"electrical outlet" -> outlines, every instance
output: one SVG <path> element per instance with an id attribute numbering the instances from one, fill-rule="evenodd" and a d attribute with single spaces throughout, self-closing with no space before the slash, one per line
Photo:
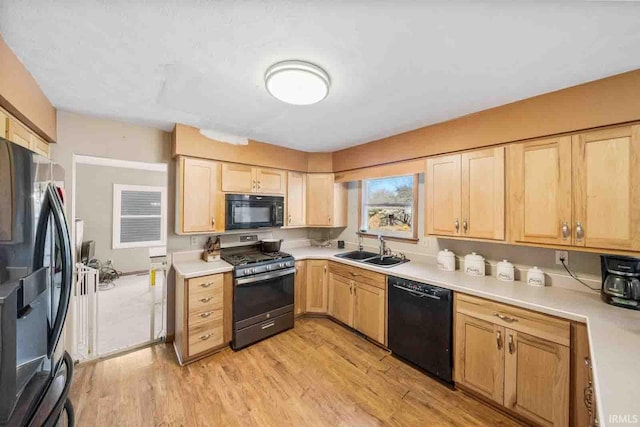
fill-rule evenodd
<path id="1" fill-rule="evenodd" d="M 191 246 L 195 246 L 198 245 L 198 236 L 191 236 L 190 239 L 190 244 Z"/>
<path id="2" fill-rule="evenodd" d="M 568 251 L 555 251 L 555 261 L 557 265 L 562 265 L 562 263 L 561 259 L 564 259 L 564 263 L 568 265 L 569 261 L 568 256 Z"/>

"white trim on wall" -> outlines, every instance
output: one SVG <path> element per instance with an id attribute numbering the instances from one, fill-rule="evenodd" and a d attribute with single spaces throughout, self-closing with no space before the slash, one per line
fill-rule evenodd
<path id="1" fill-rule="evenodd" d="M 114 249 L 153 247 L 166 245 L 167 227 L 167 191 L 166 187 L 138 185 L 113 184 L 113 215 L 112 220 L 113 222 L 112 247 Z M 160 215 L 144 216 L 133 216 L 136 218 L 145 218 L 158 217 L 161 219 L 160 228 L 161 239 L 156 241 L 134 242 L 130 242 L 124 243 L 120 241 L 122 211 L 121 200 L 122 191 L 161 192 L 161 198 Z"/>
<path id="2" fill-rule="evenodd" d="M 164 172 L 168 172 L 168 165 L 163 163 L 152 163 L 135 161 L 121 160 L 106 158 L 81 155 L 74 155 L 76 163 L 81 164 L 125 168 L 151 171 Z"/>

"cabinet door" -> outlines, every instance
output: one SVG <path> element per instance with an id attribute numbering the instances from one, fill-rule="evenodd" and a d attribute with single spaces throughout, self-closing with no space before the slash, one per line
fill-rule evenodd
<path id="1" fill-rule="evenodd" d="M 259 168 L 255 168 L 255 176 L 258 193 L 269 194 L 285 194 L 286 186 L 286 172 L 281 170 Z"/>
<path id="2" fill-rule="evenodd" d="M 573 136 L 572 143 L 574 213 L 573 242 L 575 246 L 631 250 L 640 250 L 640 125 L 634 125 L 585 133 Z"/>
<path id="3" fill-rule="evenodd" d="M 302 173 L 292 172 L 288 172 L 287 187 L 287 226 L 303 226 L 306 222 L 306 175 Z"/>
<path id="4" fill-rule="evenodd" d="M 30 150 L 31 148 L 31 138 L 32 136 L 30 131 L 15 119 L 9 118 L 7 121 L 7 129 L 6 131 L 7 139 Z"/>
<path id="5" fill-rule="evenodd" d="M 50 153 L 49 152 L 49 144 L 37 135 L 33 134 L 31 136 L 31 150 L 40 155 L 48 158 Z"/>
<path id="6" fill-rule="evenodd" d="M 505 329 L 495 324 L 462 314 L 457 313 L 455 324 L 455 348 L 454 371 L 455 381 L 484 396 L 498 403 L 503 405 L 504 379 L 504 339 Z"/>
<path id="7" fill-rule="evenodd" d="M 333 212 L 329 220 L 331 226 L 336 227 L 346 227 L 348 224 L 348 202 L 347 183 L 334 183 L 333 190 Z"/>
<path id="8" fill-rule="evenodd" d="M 459 236 L 461 231 L 460 225 L 461 205 L 461 159 L 459 154 L 449 156 L 427 159 L 426 163 L 425 180 L 426 230 L 427 234 L 440 235 Z"/>
<path id="9" fill-rule="evenodd" d="M 307 226 L 329 226 L 332 224 L 334 179 L 332 174 L 308 174 L 307 177 Z"/>
<path id="10" fill-rule="evenodd" d="M 469 152 L 461 154 L 462 180 L 461 191 L 462 221 L 462 236 L 469 237 L 502 240 L 504 239 L 505 193 L 504 147 L 494 148 Z"/>
<path id="11" fill-rule="evenodd" d="M 571 165 L 571 137 L 565 136 L 521 143 L 512 145 L 508 148 L 509 158 L 509 208 L 511 239 L 518 242 L 524 242 L 563 245 L 571 245 L 572 208 Z"/>
<path id="12" fill-rule="evenodd" d="M 354 306 L 353 302 L 354 286 L 353 281 L 352 281 L 341 276 L 330 273 L 329 276 L 329 297 L 328 314 L 336 319 L 349 326 L 353 326 Z"/>
<path id="13" fill-rule="evenodd" d="M 222 192 L 241 193 L 252 193 L 257 191 L 257 185 L 254 167 L 246 165 L 229 163 L 222 163 Z"/>
<path id="14" fill-rule="evenodd" d="M 386 327 L 385 304 L 385 290 L 359 282 L 355 282 L 355 301 L 354 328 L 371 338 L 385 345 L 385 331 Z"/>
<path id="15" fill-rule="evenodd" d="M 224 199 L 219 190 L 219 163 L 211 161 L 188 158 L 181 158 L 179 173 L 180 180 L 178 189 L 179 197 L 178 203 L 181 203 L 182 226 L 180 231 L 185 233 L 198 232 L 217 232 L 224 231 Z"/>
<path id="16" fill-rule="evenodd" d="M 506 328 L 505 351 L 505 367 L 504 406 L 533 421 L 538 424 L 548 426 L 569 426 L 569 386 L 570 352 L 568 347 Z"/>
<path id="17" fill-rule="evenodd" d="M 309 260 L 307 263 L 307 281 L 306 304 L 306 311 L 312 313 L 326 313 L 328 309 L 328 298 L 327 261 L 321 260 Z"/>
<path id="18" fill-rule="evenodd" d="M 295 264 L 294 295 L 294 314 L 297 316 L 305 313 L 306 309 L 306 261 L 296 261 Z"/>
<path id="19" fill-rule="evenodd" d="M 1 109 L 0 111 L 0 137 L 7 139 L 9 139 L 7 133 L 7 129 L 8 117 Z"/>

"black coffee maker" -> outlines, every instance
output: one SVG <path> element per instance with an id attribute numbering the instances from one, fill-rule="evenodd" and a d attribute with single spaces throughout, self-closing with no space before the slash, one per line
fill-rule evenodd
<path id="1" fill-rule="evenodd" d="M 601 296 L 602 300 L 612 305 L 638 310 L 640 310 L 640 259 L 631 257 L 621 256 L 609 256 L 601 255 L 601 261 L 602 281 Z"/>

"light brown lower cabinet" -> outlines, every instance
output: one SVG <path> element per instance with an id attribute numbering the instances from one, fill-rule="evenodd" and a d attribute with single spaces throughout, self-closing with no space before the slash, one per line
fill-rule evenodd
<path id="1" fill-rule="evenodd" d="M 328 263 L 326 260 L 308 260 L 306 263 L 306 313 L 319 313 L 326 314 L 328 309 L 328 271 L 327 273 Z"/>
<path id="2" fill-rule="evenodd" d="M 295 264 L 294 295 L 294 315 L 297 316 L 304 314 L 306 311 L 306 261 L 296 261 Z"/>
<path id="3" fill-rule="evenodd" d="M 175 336 L 174 347 L 181 365 L 197 360 L 227 345 L 231 339 L 232 313 L 232 289 L 233 281 L 231 272 L 186 279 L 179 275 L 176 276 L 175 321 Z"/>
<path id="4" fill-rule="evenodd" d="M 456 383 L 505 407 L 516 414 L 539 425 L 548 426 L 569 426 L 570 390 L 570 322 L 561 319 L 461 294 L 456 294 L 454 376 Z"/>
<path id="5" fill-rule="evenodd" d="M 385 336 L 386 326 L 386 276 L 357 268 L 334 263 L 329 263 L 329 295 L 328 314 L 338 320 L 382 344 L 386 344 Z"/>

